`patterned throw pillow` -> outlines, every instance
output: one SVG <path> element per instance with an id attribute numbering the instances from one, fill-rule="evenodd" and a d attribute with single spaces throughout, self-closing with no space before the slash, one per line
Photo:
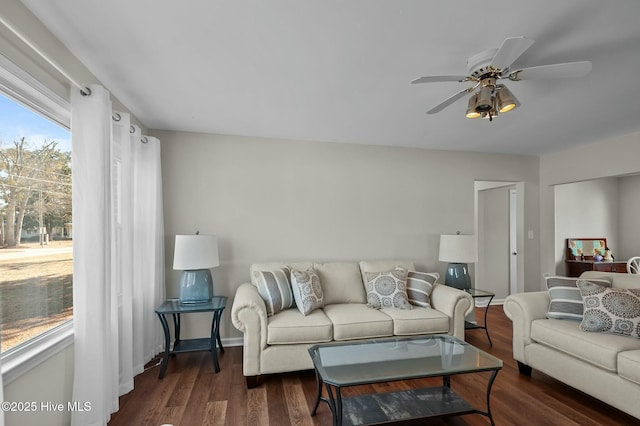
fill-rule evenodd
<path id="1" fill-rule="evenodd" d="M 558 319 L 567 319 L 579 321 L 583 318 L 583 301 L 579 289 L 576 284 L 579 278 L 559 276 L 552 276 L 546 275 L 545 280 L 550 298 L 550 302 L 547 314 L 547 318 Z M 602 286 L 611 287 L 611 282 L 605 277 L 596 279 L 589 279 L 589 281 Z"/>
<path id="2" fill-rule="evenodd" d="M 366 279 L 367 305 L 376 309 L 393 307 L 404 309 L 412 309 L 412 305 L 408 301 L 406 286 L 407 277 L 408 273 L 407 269 L 399 267 L 391 271 L 379 272 L 365 272 Z"/>
<path id="3" fill-rule="evenodd" d="M 254 276 L 256 280 L 258 292 L 264 301 L 267 309 L 267 315 L 271 316 L 283 310 L 291 308 L 294 303 L 294 299 L 289 279 L 289 268 L 283 268 L 278 270 L 268 271 L 254 271 Z"/>
<path id="4" fill-rule="evenodd" d="M 431 308 L 430 301 L 430 296 L 433 289 L 433 286 L 439 278 L 439 273 L 431 273 L 412 271 L 408 271 L 407 280 L 407 289 L 408 301 L 413 305 L 419 306 L 427 308 Z"/>
<path id="5" fill-rule="evenodd" d="M 306 316 L 314 310 L 323 307 L 323 293 L 319 277 L 314 268 L 309 268 L 305 271 L 291 269 L 291 283 L 296 305 L 299 311 Z"/>
<path id="6" fill-rule="evenodd" d="M 640 289 L 607 288 L 588 281 L 581 280 L 577 283 L 584 301 L 584 315 L 579 328 L 583 331 L 612 333 L 636 338 L 640 338 Z"/>

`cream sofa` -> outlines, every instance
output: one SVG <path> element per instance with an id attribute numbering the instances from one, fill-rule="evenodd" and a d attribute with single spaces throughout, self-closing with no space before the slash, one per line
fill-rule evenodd
<path id="1" fill-rule="evenodd" d="M 313 365 L 307 349 L 316 343 L 357 339 L 387 337 L 398 335 L 411 335 L 447 333 L 464 341 L 464 318 L 472 309 L 473 299 L 465 292 L 440 284 L 435 284 L 430 297 L 433 310 L 415 306 L 410 310 L 391 308 L 375 309 L 367 306 L 367 299 L 363 280 L 364 272 L 388 271 L 398 266 L 411 270 L 415 269 L 413 262 L 391 261 L 323 263 L 303 262 L 253 264 L 250 268 L 252 282 L 241 284 L 236 292 L 231 311 L 233 325 L 244 333 L 243 354 L 243 371 L 248 387 L 256 386 L 258 375 L 312 369 Z M 254 278 L 254 271 L 274 270 L 284 266 L 302 270 L 313 267 L 319 276 L 324 298 L 324 307 L 304 316 L 294 307 L 269 317 L 263 300 L 258 292 Z"/>
<path id="2" fill-rule="evenodd" d="M 640 339 L 596 332 L 584 332 L 579 329 L 580 321 L 561 319 L 546 319 L 550 299 L 547 291 L 509 295 L 505 300 L 503 308 L 506 314 L 513 321 L 513 356 L 517 361 L 521 374 L 531 375 L 531 368 L 536 369 L 631 415 L 640 419 Z M 612 287 L 640 289 L 640 275 L 587 271 L 582 274 L 581 278 L 611 277 Z"/>

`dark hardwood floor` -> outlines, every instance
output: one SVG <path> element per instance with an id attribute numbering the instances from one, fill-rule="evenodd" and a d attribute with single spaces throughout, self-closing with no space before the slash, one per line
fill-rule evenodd
<path id="1" fill-rule="evenodd" d="M 154 425 L 169 424 L 176 426 L 217 425 L 331 425 L 331 414 L 326 404 L 322 403 L 315 417 L 309 416 L 315 397 L 315 374 L 311 371 L 264 376 L 259 387 L 247 390 L 242 372 L 242 347 L 228 347 L 220 357 L 221 373 L 214 374 L 209 352 L 181 354 L 171 359 L 164 379 L 157 379 L 158 367 L 151 368 L 136 377 L 134 390 L 120 398 L 120 410 L 113 414 L 108 426 Z M 504 314 L 501 306 L 490 306 L 488 314 L 489 331 L 494 345 L 489 346 L 484 330 L 468 330 L 466 337 L 467 341 L 503 360 L 504 366 L 497 376 L 491 395 L 491 407 L 496 425 L 595 425 L 640 425 L 640 420 L 634 418 L 535 370 L 530 378 L 520 375 L 512 357 L 511 340 L 511 322 Z M 485 410 L 485 393 L 489 372 L 451 377 L 452 388 L 476 407 Z M 440 385 L 441 379 L 422 379 L 387 384 L 363 386 L 345 389 L 343 395 L 389 391 Z M 453 425 L 488 425 L 490 420 L 482 415 L 472 414 L 414 424 Z M 479 307 L 476 314 L 481 323 L 485 310 Z"/>

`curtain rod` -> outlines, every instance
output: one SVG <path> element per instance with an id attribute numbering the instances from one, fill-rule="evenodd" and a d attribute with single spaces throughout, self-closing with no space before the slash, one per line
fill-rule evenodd
<path id="1" fill-rule="evenodd" d="M 71 83 L 79 89 L 82 95 L 87 96 L 91 94 L 91 90 L 87 87 L 79 83 L 54 61 L 47 56 L 40 48 L 23 35 L 1 16 L 0 17 L 0 22 L 17 37 L 49 64 L 55 69 Z"/>

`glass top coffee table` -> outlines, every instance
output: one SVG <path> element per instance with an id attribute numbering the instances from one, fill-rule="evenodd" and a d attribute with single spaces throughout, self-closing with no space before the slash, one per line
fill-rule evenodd
<path id="1" fill-rule="evenodd" d="M 335 425 L 348 424 L 355 425 L 385 423 L 451 415 L 459 415 L 475 413 L 485 415 L 494 424 L 490 408 L 490 391 L 497 374 L 503 364 L 501 360 L 469 344 L 449 335 L 433 335 L 429 336 L 387 338 L 314 345 L 309 350 L 315 368 L 317 380 L 317 396 L 312 415 L 316 413 L 320 401 L 326 402 L 330 407 Z M 484 412 L 475 408 L 451 389 L 450 376 L 479 372 L 492 371 L 488 381 L 486 394 L 487 408 Z M 341 388 L 360 385 L 439 376 L 443 377 L 443 386 L 384 393 L 342 397 Z M 322 395 L 322 384 L 326 387 L 327 397 Z"/>

